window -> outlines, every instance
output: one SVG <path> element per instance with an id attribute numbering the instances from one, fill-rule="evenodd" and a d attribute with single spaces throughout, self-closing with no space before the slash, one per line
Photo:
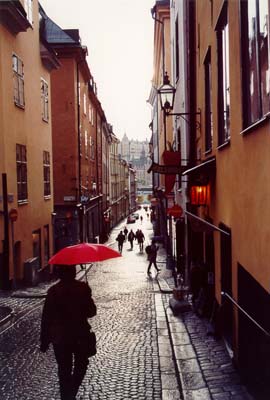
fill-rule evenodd
<path id="1" fill-rule="evenodd" d="M 22 60 L 17 56 L 13 53 L 12 59 L 13 71 L 14 91 L 14 101 L 17 106 L 24 108 L 25 104 L 24 93 L 24 81 L 23 64 Z"/>
<path id="2" fill-rule="evenodd" d="M 85 133 L 85 158 L 88 159 L 88 134 L 86 130 Z"/>
<path id="3" fill-rule="evenodd" d="M 16 158 L 17 180 L 17 192 L 18 202 L 23 202 L 27 201 L 28 196 L 27 185 L 27 163 L 26 150 L 26 146 L 18 144 L 16 144 Z"/>
<path id="4" fill-rule="evenodd" d="M 24 2 L 24 6 L 27 16 L 27 18 L 31 25 L 32 23 L 33 25 L 33 0 L 25 0 Z"/>
<path id="5" fill-rule="evenodd" d="M 175 23 L 175 74 L 176 82 L 179 78 L 179 29 L 178 22 L 178 18 L 177 16 Z"/>
<path id="6" fill-rule="evenodd" d="M 95 150 L 94 141 L 92 137 L 90 137 L 90 157 L 93 161 L 95 158 Z"/>
<path id="7" fill-rule="evenodd" d="M 49 121 L 49 111 L 48 92 L 48 84 L 45 80 L 41 78 L 41 99 L 42 115 L 42 119 L 47 122 Z"/>
<path id="8" fill-rule="evenodd" d="M 269 12 L 270 4 L 268 0 L 241 0 L 241 37 L 242 59 L 242 75 L 243 107 L 243 123 L 245 128 L 259 120 L 265 115 L 270 112 L 270 63 L 269 40 Z"/>
<path id="9" fill-rule="evenodd" d="M 90 103 L 89 105 L 89 121 L 93 127 L 94 124 L 94 110 L 92 105 Z"/>
<path id="10" fill-rule="evenodd" d="M 205 78 L 205 150 L 206 152 L 211 150 L 212 149 L 213 139 L 213 125 L 212 102 L 212 90 L 211 75 L 212 77 L 211 68 L 211 49 L 209 48 L 206 56 L 204 64 Z"/>
<path id="11" fill-rule="evenodd" d="M 87 108 L 87 102 L 86 95 L 84 92 L 83 99 L 83 111 L 86 116 L 87 110 L 86 112 Z"/>
<path id="12" fill-rule="evenodd" d="M 78 102 L 79 106 L 81 103 L 80 99 L 81 93 L 81 86 L 79 81 L 78 83 Z"/>
<path id="13" fill-rule="evenodd" d="M 47 151 L 43 151 L 43 171 L 44 189 L 44 197 L 50 196 L 51 194 L 50 174 L 50 153 Z"/>
<path id="14" fill-rule="evenodd" d="M 221 15 L 218 22 L 217 29 L 217 43 L 218 65 L 218 144 L 221 145 L 227 142 L 230 138 L 230 97 L 229 64 L 229 27 L 227 17 L 227 2 L 225 2 Z"/>

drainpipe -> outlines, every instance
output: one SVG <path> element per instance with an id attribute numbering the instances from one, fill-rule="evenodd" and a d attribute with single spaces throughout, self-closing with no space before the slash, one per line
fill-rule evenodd
<path id="1" fill-rule="evenodd" d="M 81 194 L 82 196 L 81 189 L 81 167 L 80 136 L 80 102 L 79 81 L 79 64 L 83 62 L 82 61 L 78 61 L 77 63 L 77 112 L 78 116 L 77 117 L 78 142 L 78 184 L 79 186 L 78 191 L 78 195 L 79 199 L 77 199 L 77 204 L 81 203 Z M 78 207 L 79 211 L 79 230 L 80 242 L 82 243 L 84 238 L 83 231 L 84 218 L 82 205 L 79 206 L 81 207 Z"/>
<path id="2" fill-rule="evenodd" d="M 155 6 L 151 9 L 151 13 L 152 17 L 154 20 L 162 25 L 162 66 L 163 78 L 165 74 L 165 47 L 164 30 L 164 22 L 155 17 L 156 11 L 156 6 Z"/>
<path id="3" fill-rule="evenodd" d="M 98 191 L 99 191 L 99 168 L 98 149 L 98 116 L 97 107 L 96 109 L 96 184 L 98 200 L 98 234 L 100 237 L 100 199 Z M 95 94 L 96 96 L 96 93 Z"/>
<path id="4" fill-rule="evenodd" d="M 2 182 L 3 200 L 3 204 L 4 226 L 4 230 L 3 251 L 3 268 L 1 272 L 2 284 L 2 288 L 6 290 L 10 289 L 9 288 L 9 224 L 8 205 L 8 201 L 7 180 L 7 175 L 6 173 L 2 173 Z"/>

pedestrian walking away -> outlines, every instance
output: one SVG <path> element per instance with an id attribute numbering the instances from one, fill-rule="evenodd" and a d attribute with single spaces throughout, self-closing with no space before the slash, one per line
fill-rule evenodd
<path id="1" fill-rule="evenodd" d="M 149 251 L 147 251 L 149 263 L 147 273 L 149 276 L 151 273 L 151 268 L 152 264 L 153 264 L 157 272 L 161 271 L 160 270 L 157 266 L 156 260 L 157 256 L 157 254 L 159 247 L 156 245 L 154 240 L 152 240 L 152 242 L 149 248 L 150 249 L 145 248 Z"/>
<path id="2" fill-rule="evenodd" d="M 135 235 L 132 229 L 131 229 L 128 235 L 128 240 L 130 243 L 130 247 L 131 245 L 130 249 L 133 250 L 133 242 L 135 238 Z"/>
<path id="3" fill-rule="evenodd" d="M 145 239 L 145 237 L 142 231 L 143 230 L 138 229 L 136 233 L 136 238 L 139 245 L 140 252 L 144 251 L 143 250 L 143 243 Z"/>
<path id="4" fill-rule="evenodd" d="M 127 239 L 128 230 L 127 227 L 124 228 L 125 242 Z"/>
<path id="5" fill-rule="evenodd" d="M 118 240 L 118 249 L 121 254 L 123 249 L 123 244 L 125 240 L 125 236 L 122 231 L 123 230 L 121 230 L 116 239 L 117 242 Z"/>
<path id="6" fill-rule="evenodd" d="M 40 348 L 41 352 L 46 352 L 51 342 L 52 343 L 58 367 L 58 373 L 59 379 L 61 400 L 75 400 L 79 388 L 87 370 L 91 350 L 89 344 L 91 327 L 86 319 L 96 316 L 96 306 L 92 298 L 92 293 L 88 283 L 82 282 L 76 280 L 76 265 L 58 265 L 57 270 L 60 281 L 51 287 L 48 291 L 43 310 L 41 323 Z"/>
<path id="7" fill-rule="evenodd" d="M 142 225 L 143 220 L 143 216 L 142 215 L 140 217 L 141 223 Z"/>

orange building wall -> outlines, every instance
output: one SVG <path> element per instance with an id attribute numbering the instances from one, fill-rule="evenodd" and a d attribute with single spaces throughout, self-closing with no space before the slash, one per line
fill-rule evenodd
<path id="1" fill-rule="evenodd" d="M 260 125 L 248 134 L 242 136 L 242 110 L 241 65 L 239 13 L 239 4 L 235 1 L 228 1 L 229 19 L 230 65 L 231 137 L 230 144 L 218 151 L 217 132 L 217 55 L 215 27 L 223 4 L 222 0 L 213 2 L 213 22 L 211 26 L 211 3 L 198 1 L 197 8 L 198 30 L 197 30 L 198 106 L 202 111 L 201 134 L 197 134 L 198 144 L 204 159 L 204 64 L 204 60 L 208 47 L 211 46 L 212 81 L 214 140 L 212 152 L 206 156 L 216 155 L 216 165 L 217 163 L 215 184 L 211 191 L 211 198 L 209 214 L 214 220 L 214 224 L 218 226 L 221 221 L 231 229 L 232 237 L 232 252 L 233 296 L 237 301 L 237 269 L 239 263 L 252 275 L 257 282 L 269 292 L 270 286 L 270 268 L 269 264 L 270 250 L 269 244 L 270 236 L 270 213 L 268 205 L 270 197 L 270 159 L 269 155 L 270 137 L 270 127 L 269 120 L 265 125 Z M 216 287 L 216 296 L 220 300 L 221 284 L 220 247 L 220 237 L 219 233 L 214 233 L 215 243 Z"/>
<path id="2" fill-rule="evenodd" d="M 43 149 L 52 154 L 51 143 L 51 124 L 43 121 L 41 115 L 41 109 L 40 78 L 44 78 L 50 86 L 50 75 L 41 63 L 39 45 L 38 12 L 38 1 L 33 1 L 33 13 L 34 21 L 33 28 L 14 36 L 0 24 L 0 63 L 1 67 L 0 88 L 1 117 L 0 122 L 1 136 L 0 165 L 1 173 L 6 172 L 8 183 L 8 193 L 14 194 L 14 200 L 9 203 L 9 208 L 16 208 L 18 212 L 18 219 L 14 225 L 14 241 L 21 241 L 21 263 L 17 278 L 23 278 L 23 262 L 27 259 L 33 257 L 32 242 L 32 231 L 51 224 L 52 198 L 44 200 L 43 191 Z M 28 195 L 28 204 L 18 205 L 17 198 L 16 153 L 16 143 L 27 145 Z M 12 56 L 13 52 L 23 60 L 24 70 L 25 110 L 16 107 L 13 100 L 13 83 Z M 13 277 L 12 264 L 12 250 L 10 247 L 10 277 Z M 0 218 L 0 238 L 2 241 L 3 223 L 3 218 Z M 41 242 L 43 255 L 43 233 Z M 53 196 L 53 188 L 51 184 L 51 190 Z M 2 185 L 0 191 L 2 192 Z"/>

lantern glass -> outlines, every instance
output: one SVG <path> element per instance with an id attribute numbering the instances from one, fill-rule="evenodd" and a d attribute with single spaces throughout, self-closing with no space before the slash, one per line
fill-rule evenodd
<path id="1" fill-rule="evenodd" d="M 197 185 L 199 186 L 192 186 L 190 192 L 190 200 L 192 205 L 199 206 L 205 206 L 207 203 L 207 186 L 203 186 Z"/>
<path id="2" fill-rule="evenodd" d="M 163 83 L 158 90 L 159 96 L 160 96 L 161 108 L 167 112 L 173 109 L 175 92 L 175 89 L 170 83 L 167 72 L 165 74 Z"/>

